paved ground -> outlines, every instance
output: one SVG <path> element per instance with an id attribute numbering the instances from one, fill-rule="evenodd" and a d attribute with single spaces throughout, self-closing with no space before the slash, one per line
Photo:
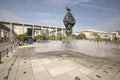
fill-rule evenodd
<path id="1" fill-rule="evenodd" d="M 68 51 L 62 51 L 42 53 L 36 54 L 32 45 L 29 47 L 21 47 L 16 50 L 14 50 L 14 53 L 9 53 L 10 56 L 9 57 L 5 57 L 1 60 L 5 63 L 0 64 L 0 80 L 76 80 L 74 79 L 77 75 L 80 79 L 81 80 L 120 80 L 120 61 L 119 56 L 115 58 L 109 59 L 105 59 L 90 57 L 76 52 Z"/>

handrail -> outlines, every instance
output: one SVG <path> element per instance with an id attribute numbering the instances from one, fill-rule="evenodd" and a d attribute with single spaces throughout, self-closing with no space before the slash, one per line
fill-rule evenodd
<path id="1" fill-rule="evenodd" d="M 0 64 L 3 63 L 2 60 L 2 52 L 7 51 L 7 52 L 3 57 L 5 56 L 8 57 L 10 56 L 8 54 L 10 49 L 11 53 L 13 53 L 13 49 L 17 48 L 16 47 L 16 45 L 17 44 L 13 43 L 11 44 L 6 48 L 1 49 L 0 52 Z"/>

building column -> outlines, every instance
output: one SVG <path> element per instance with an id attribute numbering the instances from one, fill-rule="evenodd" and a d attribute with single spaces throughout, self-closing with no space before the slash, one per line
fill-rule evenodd
<path id="1" fill-rule="evenodd" d="M 13 25 L 14 24 L 10 23 L 10 36 L 9 34 L 10 42 L 14 41 L 13 40 Z"/>
<path id="2" fill-rule="evenodd" d="M 40 27 L 41 29 L 41 35 L 43 36 L 42 26 Z"/>
<path id="3" fill-rule="evenodd" d="M 57 26 L 56 29 L 56 35 L 55 35 L 57 38 L 58 31 L 57 30 Z"/>
<path id="4" fill-rule="evenodd" d="M 48 30 L 49 32 L 49 37 L 50 35 L 50 26 Z"/>
<path id="5" fill-rule="evenodd" d="M 62 27 L 62 36 L 64 36 L 64 32 Z"/>
<path id="6" fill-rule="evenodd" d="M 24 33 L 24 24 L 22 24 L 23 30 L 23 35 Z"/>
<path id="7" fill-rule="evenodd" d="M 0 29 L 0 40 L 1 38 L 1 27 Z"/>
<path id="8" fill-rule="evenodd" d="M 32 38 L 34 38 L 34 24 L 32 27 Z"/>
<path id="9" fill-rule="evenodd" d="M 12 42 L 16 41 L 15 40 L 15 36 L 14 29 L 14 25 L 12 23 Z"/>

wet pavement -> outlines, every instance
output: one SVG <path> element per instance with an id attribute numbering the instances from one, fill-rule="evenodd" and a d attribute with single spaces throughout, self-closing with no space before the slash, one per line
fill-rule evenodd
<path id="1" fill-rule="evenodd" d="M 116 54 L 118 55 L 117 57 L 109 58 L 101 58 L 91 57 L 78 52 L 61 50 L 62 51 L 46 52 L 36 53 L 36 51 L 34 49 L 34 45 L 27 45 L 29 46 L 25 46 L 17 48 L 13 53 L 9 53 L 9 57 L 6 57 L 2 58 L 3 63 L 1 64 L 0 65 L 0 80 L 75 80 L 76 75 L 77 76 L 81 79 L 79 80 L 120 80 L 120 54 Z"/>

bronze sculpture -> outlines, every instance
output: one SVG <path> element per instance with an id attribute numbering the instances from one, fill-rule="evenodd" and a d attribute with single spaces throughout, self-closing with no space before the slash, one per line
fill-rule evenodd
<path id="1" fill-rule="evenodd" d="M 73 16 L 70 11 L 71 11 L 71 9 L 67 7 L 66 8 L 67 12 L 68 11 L 63 20 L 65 26 L 66 32 L 65 30 L 67 37 L 67 39 L 71 38 L 72 33 L 72 29 L 74 25 L 76 22 L 75 18 Z"/>

